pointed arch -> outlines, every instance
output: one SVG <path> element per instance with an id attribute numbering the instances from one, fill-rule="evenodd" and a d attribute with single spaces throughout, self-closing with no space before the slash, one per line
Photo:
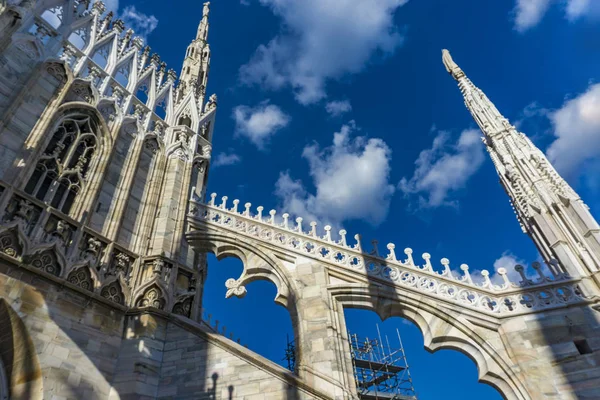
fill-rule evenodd
<path id="1" fill-rule="evenodd" d="M 83 266 L 78 268 L 71 271 L 67 277 L 67 281 L 85 290 L 93 291 L 94 287 L 94 282 L 89 267 Z"/>
<path id="2" fill-rule="evenodd" d="M 37 252 L 27 256 L 25 261 L 29 265 L 37 269 L 55 276 L 60 277 L 65 268 L 65 261 L 63 256 L 61 258 L 54 247 L 41 251 Z"/>
<path id="3" fill-rule="evenodd" d="M 120 276 L 112 280 L 107 282 L 102 288 L 100 292 L 101 297 L 118 304 L 125 305 L 128 291 L 125 283 L 121 281 Z"/>
<path id="4" fill-rule="evenodd" d="M 19 236 L 18 228 L 14 227 L 0 232 L 0 253 L 4 254 L 17 259 L 21 258 L 24 253 L 24 248 L 22 239 Z"/>
<path id="5" fill-rule="evenodd" d="M 154 282 L 145 289 L 138 297 L 134 303 L 136 307 L 151 307 L 156 308 L 160 310 L 164 310 L 167 303 L 167 298 L 164 291 L 161 286 Z"/>
<path id="6" fill-rule="evenodd" d="M 20 317 L 4 299 L 0 299 L 0 341 L 0 358 L 3 365 L 9 393 L 7 397 L 13 400 L 39 399 L 43 399 L 43 383 L 42 374 L 37 356 L 35 347 L 27 329 Z"/>

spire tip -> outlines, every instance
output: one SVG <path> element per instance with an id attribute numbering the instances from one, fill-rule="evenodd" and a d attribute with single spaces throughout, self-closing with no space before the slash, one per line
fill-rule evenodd
<path id="1" fill-rule="evenodd" d="M 453 76 L 453 78 L 457 80 L 465 76 L 464 72 L 460 68 L 454 61 L 450 53 L 447 49 L 442 49 L 442 60 L 447 71 L 449 73 Z"/>

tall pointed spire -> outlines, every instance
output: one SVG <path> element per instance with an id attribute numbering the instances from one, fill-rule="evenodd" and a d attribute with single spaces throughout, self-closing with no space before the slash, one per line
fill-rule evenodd
<path id="1" fill-rule="evenodd" d="M 192 90 L 197 98 L 197 103 L 201 110 L 205 95 L 205 91 L 208 79 L 208 75 L 210 63 L 210 48 L 207 42 L 209 24 L 208 20 L 210 8 L 210 2 L 205 2 L 203 8 L 203 13 L 202 18 L 199 24 L 196 37 L 187 48 L 186 55 L 180 77 L 180 83 L 177 95 L 177 102 L 184 98 Z"/>
<path id="2" fill-rule="evenodd" d="M 196 39 L 198 40 L 202 40 L 206 42 L 208 35 L 209 24 L 208 20 L 210 9 L 210 2 L 205 2 L 203 5 L 203 14 L 202 19 L 198 27 L 198 29 Z"/>
<path id="3" fill-rule="evenodd" d="M 442 61 L 448 73 L 457 81 L 467 108 L 484 134 L 483 141 L 497 171 L 501 183 L 509 197 L 523 231 L 531 237 L 540 252 L 555 273 L 566 272 L 572 276 L 593 277 L 600 285 L 600 227 L 579 196 L 557 172 L 550 163 L 541 150 L 536 147 L 527 136 L 517 130 L 498 110 L 482 91 L 471 82 L 461 68 L 456 64 L 447 50 L 442 50 Z M 557 260 L 560 265 L 556 266 L 550 260 Z"/>

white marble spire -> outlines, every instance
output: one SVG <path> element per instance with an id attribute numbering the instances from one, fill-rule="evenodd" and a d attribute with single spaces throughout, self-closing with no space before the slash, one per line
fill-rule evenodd
<path id="1" fill-rule="evenodd" d="M 499 176 L 501 183 L 509 197 L 522 228 L 533 240 L 546 261 L 557 259 L 565 270 L 573 276 L 590 276 L 600 270 L 600 227 L 578 195 L 552 166 L 542 151 L 537 148 L 527 136 L 517 130 L 498 110 L 485 94 L 471 82 L 463 71 L 454 61 L 447 50 L 442 50 L 442 59 L 446 69 L 458 83 L 466 105 L 484 135 L 483 140 Z"/>

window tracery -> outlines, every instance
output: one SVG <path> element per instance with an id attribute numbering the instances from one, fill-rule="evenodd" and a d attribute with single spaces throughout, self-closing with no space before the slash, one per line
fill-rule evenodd
<path id="1" fill-rule="evenodd" d="M 0 252 L 12 257 L 16 257 L 20 256 L 22 252 L 22 248 L 19 243 L 17 235 L 12 229 L 11 231 L 3 232 L 0 236 Z"/>
<path id="2" fill-rule="evenodd" d="M 138 300 L 137 307 L 153 307 L 159 309 L 163 309 L 165 305 L 165 299 L 163 298 L 161 290 L 157 286 L 152 286 L 144 292 L 144 295 Z"/>
<path id="3" fill-rule="evenodd" d="M 34 172 L 25 188 L 26 192 L 60 210 L 64 213 L 68 214 L 77 196 L 81 191 L 87 179 L 87 175 L 92 160 L 98 148 L 97 126 L 89 116 L 79 115 L 64 118 L 55 130 L 52 137 L 43 154 L 39 159 Z"/>
<path id="4" fill-rule="evenodd" d="M 102 287 L 101 293 L 101 297 L 113 302 L 120 304 L 124 304 L 124 295 L 121 289 L 119 282 L 116 280 L 111 283 L 103 288 Z"/>
<path id="5" fill-rule="evenodd" d="M 78 269 L 71 272 L 67 278 L 67 281 L 81 288 L 86 290 L 93 291 L 93 281 L 89 269 L 85 267 L 82 267 Z"/>
<path id="6" fill-rule="evenodd" d="M 61 269 L 55 254 L 50 250 L 49 250 L 33 255 L 29 261 L 29 264 L 38 269 L 56 276 L 60 275 Z"/>

